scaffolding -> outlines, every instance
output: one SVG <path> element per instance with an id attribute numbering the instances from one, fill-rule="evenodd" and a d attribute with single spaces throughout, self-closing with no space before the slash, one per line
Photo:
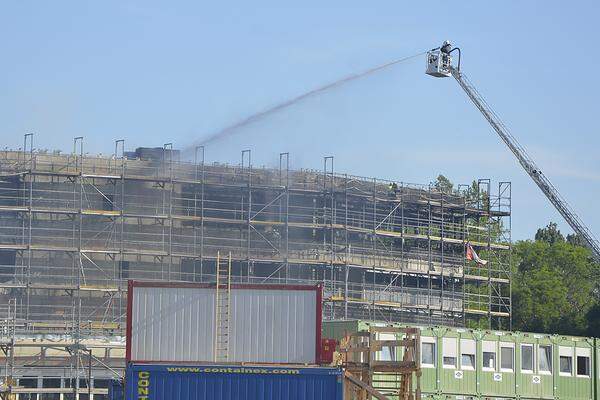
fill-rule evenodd
<path id="1" fill-rule="evenodd" d="M 279 169 L 253 167 L 249 150 L 243 152 L 240 166 L 204 162 L 204 148 L 197 147 L 193 162 L 182 162 L 170 143 L 159 149 L 141 149 L 126 154 L 123 140 L 116 141 L 114 154 L 108 157 L 85 155 L 82 138 L 75 138 L 73 154 L 35 152 L 30 138 L 21 151 L 0 151 L 0 305 L 14 299 L 19 334 L 65 334 L 75 338 L 122 335 L 124 331 L 127 280 L 216 282 L 218 254 L 231 254 L 231 282 L 324 284 L 324 319 L 352 318 L 425 324 L 464 325 L 471 323 L 497 328 L 510 329 L 511 182 L 500 182 L 494 194 L 489 179 L 448 191 L 434 185 L 418 185 L 335 173 L 332 157 L 324 157 L 323 170 L 290 170 L 288 153 L 280 154 Z M 467 261 L 464 254 L 468 242 L 488 263 L 484 265 Z"/>
<path id="2" fill-rule="evenodd" d="M 420 357 L 420 329 L 416 328 L 383 326 L 384 327 L 372 327 L 367 331 L 347 334 L 341 339 L 339 347 L 342 365 L 346 376 L 354 385 L 346 387 L 346 399 L 353 399 L 360 400 L 372 398 L 387 400 L 393 399 L 402 400 L 421 400 L 420 380 L 421 376 Z"/>

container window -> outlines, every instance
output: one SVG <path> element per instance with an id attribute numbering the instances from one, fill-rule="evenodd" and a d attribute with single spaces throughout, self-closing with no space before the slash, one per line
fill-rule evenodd
<path id="1" fill-rule="evenodd" d="M 561 355 L 559 360 L 560 366 L 560 374 L 562 375 L 566 375 L 571 376 L 572 374 L 572 357 L 570 356 L 563 356 Z"/>
<path id="2" fill-rule="evenodd" d="M 483 369 L 485 370 L 489 370 L 493 371 L 495 370 L 496 360 L 496 353 L 494 352 L 483 352 Z"/>
<path id="3" fill-rule="evenodd" d="M 455 369 L 457 362 L 457 338 L 443 338 L 443 367 L 446 368 Z"/>
<path id="4" fill-rule="evenodd" d="M 590 357 L 584 356 L 577 356 L 577 376 L 584 377 L 589 377 L 590 375 Z"/>
<path id="5" fill-rule="evenodd" d="M 501 344 L 501 369 L 502 371 L 511 372 L 514 370 L 514 349 L 513 347 L 503 346 Z"/>
<path id="6" fill-rule="evenodd" d="M 476 346 L 474 340 L 466 339 L 461 339 L 461 368 L 468 370 L 475 370 L 475 352 Z"/>
<path id="7" fill-rule="evenodd" d="M 462 369 L 475 369 L 475 355 L 473 354 L 464 354 L 464 352 L 461 356 L 461 365 Z"/>
<path id="8" fill-rule="evenodd" d="M 522 346 L 521 344 L 521 371 L 524 372 L 532 373 L 533 371 L 533 345 L 527 345 L 523 344 Z"/>
<path id="9" fill-rule="evenodd" d="M 483 370 L 491 371 L 495 371 L 496 367 L 496 342 L 492 341 L 482 341 L 482 359 L 483 363 L 482 364 Z"/>
<path id="10" fill-rule="evenodd" d="M 444 356 L 443 358 L 444 368 L 448 368 L 452 369 L 456 368 L 456 357 L 454 357 Z"/>
<path id="11" fill-rule="evenodd" d="M 538 363 L 539 373 L 544 373 L 548 374 L 552 373 L 552 347 L 549 345 L 540 345 L 538 353 Z"/>
<path id="12" fill-rule="evenodd" d="M 573 372 L 573 364 L 574 348 L 569 346 L 559 346 L 558 350 L 559 352 L 559 371 L 560 375 L 567 376 L 572 376 Z"/>
<path id="13" fill-rule="evenodd" d="M 421 362 L 422 366 L 427 367 L 434 367 L 435 365 L 435 343 L 428 343 L 424 342 L 423 344 L 422 342 L 421 355 Z"/>

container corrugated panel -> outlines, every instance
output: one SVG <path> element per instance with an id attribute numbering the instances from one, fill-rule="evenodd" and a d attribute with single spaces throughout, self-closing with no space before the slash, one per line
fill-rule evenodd
<path id="1" fill-rule="evenodd" d="M 314 291 L 267 290 L 263 291 L 252 289 L 239 289 L 232 292 L 231 305 L 229 360 L 237 362 L 257 362 L 316 363 L 315 357 L 318 349 L 316 334 L 317 324 L 316 316 L 317 300 Z"/>
<path id="2" fill-rule="evenodd" d="M 594 351 L 597 351 L 595 344 L 595 340 L 591 338 L 580 338 L 574 337 L 562 336 L 557 340 L 555 340 L 555 351 L 553 355 L 554 364 L 558 370 L 558 375 L 555 380 L 555 397 L 562 399 L 589 399 L 594 398 L 594 380 L 592 376 L 598 377 L 598 372 L 594 372 L 593 364 L 599 360 L 595 356 Z M 589 367 L 589 371 L 585 371 L 586 367 Z"/>
<path id="3" fill-rule="evenodd" d="M 161 361 L 213 361 L 214 333 L 214 313 L 215 303 L 214 290 L 206 288 L 148 287 L 135 287 L 131 313 L 132 317 L 132 329 L 131 340 L 127 343 L 131 350 L 131 359 L 136 360 Z"/>
<path id="4" fill-rule="evenodd" d="M 600 358 L 600 350 L 597 345 L 598 341 L 592 338 L 516 332 L 479 330 L 445 327 L 421 327 L 421 343 L 434 344 L 433 353 L 423 362 L 425 355 L 422 348 L 422 366 L 421 386 L 424 399 L 444 395 L 446 399 L 462 399 L 483 397 L 493 399 L 540 399 L 589 400 L 598 398 L 598 388 L 593 381 L 600 380 L 600 369 L 596 364 Z M 340 339 L 344 334 L 367 330 L 378 323 L 366 321 L 325 321 L 323 331 L 325 337 Z M 469 366 L 470 355 L 474 357 L 474 367 Z M 389 375 L 390 382 L 395 377 Z"/>
<path id="5" fill-rule="evenodd" d="M 277 363 L 316 363 L 320 349 L 321 329 L 321 288 L 316 286 L 250 285 L 233 285 L 230 295 L 228 346 L 228 362 Z M 187 284 L 161 284 L 138 282 L 130 282 L 128 304 L 127 343 L 127 360 L 139 362 L 215 362 L 215 315 L 216 291 L 214 286 Z"/>
<path id="6" fill-rule="evenodd" d="M 126 395 L 128 400 L 198 400 L 202 399 L 223 400 L 343 400 L 343 378 L 341 370 L 336 368 L 284 367 L 227 365 L 179 365 L 129 364 L 126 373 Z"/>

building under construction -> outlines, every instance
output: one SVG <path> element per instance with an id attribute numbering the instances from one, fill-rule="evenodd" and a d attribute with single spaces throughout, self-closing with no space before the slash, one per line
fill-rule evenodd
<path id="1" fill-rule="evenodd" d="M 125 321 L 127 279 L 160 281 L 215 282 L 218 255 L 231 258 L 231 282 L 308 284 L 324 283 L 323 315 L 329 319 L 357 319 L 460 326 L 473 319 L 494 327 L 510 329 L 510 237 L 511 187 L 509 181 L 493 185 L 486 179 L 450 190 L 439 185 L 419 185 L 353 176 L 334 172 L 333 159 L 326 156 L 322 170 L 289 170 L 289 154 L 281 154 L 279 169 L 253 168 L 249 152 L 243 152 L 241 165 L 205 164 L 202 148 L 196 149 L 195 162 L 179 162 L 179 153 L 171 148 L 140 148 L 131 153 L 123 151 L 123 141 L 117 141 L 114 154 L 109 157 L 83 155 L 81 138 L 73 154 L 67 155 L 26 151 L 4 151 L 0 153 L 0 304 L 8 305 L 3 316 L 5 343 L 16 343 L 7 336 L 31 338 L 44 334 L 72 338 L 122 337 Z M 472 260 L 471 249 L 479 255 Z M 105 362 L 111 358 L 106 349 Z"/>

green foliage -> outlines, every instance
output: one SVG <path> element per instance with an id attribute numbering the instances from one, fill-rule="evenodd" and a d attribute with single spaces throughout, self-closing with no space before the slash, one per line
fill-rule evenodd
<path id="1" fill-rule="evenodd" d="M 485 318 L 473 318 L 466 321 L 466 327 L 470 329 L 474 329 L 485 330 L 489 328 L 489 323 L 487 319 Z"/>
<path id="2" fill-rule="evenodd" d="M 443 175 L 439 174 L 434 184 L 434 187 L 439 191 L 446 193 L 452 193 L 454 185 L 453 184 L 450 180 Z"/>
<path id="3" fill-rule="evenodd" d="M 582 237 L 576 234 L 569 234 L 568 236 L 567 234 L 566 241 L 569 243 L 573 245 L 581 246 L 585 246 L 585 243 Z"/>
<path id="4" fill-rule="evenodd" d="M 558 228 L 556 223 L 551 222 L 544 228 L 538 229 L 535 236 L 535 240 L 552 244 L 565 241 L 564 237 Z"/>
<path id="5" fill-rule="evenodd" d="M 489 194 L 479 185 L 477 181 L 473 180 L 470 187 L 467 188 L 465 194 L 469 206 L 489 211 L 490 209 L 490 198 Z"/>
<path id="6" fill-rule="evenodd" d="M 591 254 L 588 249 L 579 245 L 572 239 L 567 241 L 553 222 L 546 227 L 538 230 L 535 236 L 535 241 L 520 241 L 514 245 L 513 272 L 513 326 L 514 330 L 579 335 L 600 336 L 600 308 L 598 294 L 600 266 L 592 261 Z"/>
<path id="7" fill-rule="evenodd" d="M 596 302 L 590 309 L 586 315 L 586 319 L 588 322 L 587 332 L 587 336 L 599 337 L 600 331 L 600 303 Z"/>

